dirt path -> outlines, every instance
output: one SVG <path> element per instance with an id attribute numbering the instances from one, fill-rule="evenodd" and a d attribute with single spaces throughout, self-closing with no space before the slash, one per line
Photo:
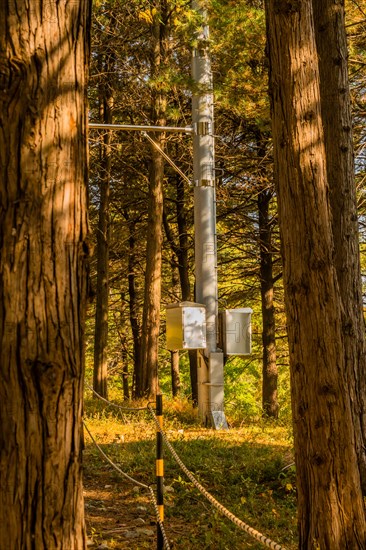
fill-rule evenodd
<path id="1" fill-rule="evenodd" d="M 154 511 L 147 494 L 137 487 L 130 487 L 125 483 L 117 482 L 110 472 L 96 472 L 95 476 L 88 475 L 84 476 L 84 488 L 85 510 L 88 540 L 88 547 L 92 549 L 107 550 L 107 548 L 115 550 L 135 550 L 151 548 L 156 548 L 156 521 Z"/>

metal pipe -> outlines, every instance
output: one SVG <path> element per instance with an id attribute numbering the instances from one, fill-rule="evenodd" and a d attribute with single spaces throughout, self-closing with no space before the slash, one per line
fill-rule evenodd
<path id="1" fill-rule="evenodd" d="M 116 124 L 88 123 L 89 129 L 113 130 L 132 131 L 140 131 L 161 132 L 182 133 L 193 134 L 194 130 L 192 126 L 182 127 L 160 126 L 138 125 Z"/>
<path id="2" fill-rule="evenodd" d="M 163 150 L 156 141 L 151 138 L 146 132 L 142 132 L 143 134 L 148 140 L 160 153 L 165 159 L 180 176 L 190 185 L 192 184 L 192 183 L 189 179 L 180 169 L 174 162 Z"/>

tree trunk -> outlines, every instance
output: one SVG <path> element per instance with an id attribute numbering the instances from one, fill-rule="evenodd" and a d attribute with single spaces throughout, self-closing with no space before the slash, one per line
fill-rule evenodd
<path id="1" fill-rule="evenodd" d="M 366 405 L 365 378 L 366 364 L 364 326 L 362 306 L 362 294 L 358 230 L 357 202 L 354 175 L 354 164 L 351 114 L 347 60 L 348 54 L 347 47 L 343 4 L 334 0 L 313 0 L 314 16 L 320 75 L 321 108 L 324 131 L 333 233 L 335 250 L 334 260 L 343 307 L 342 312 L 342 327 L 344 342 L 345 365 L 352 405 L 353 421 L 356 433 L 356 447 L 364 495 L 366 492 Z"/>
<path id="2" fill-rule="evenodd" d="M 267 190 L 262 190 L 258 195 L 259 227 L 260 271 L 261 300 L 262 310 L 262 319 L 263 365 L 262 398 L 263 414 L 269 417 L 278 418 L 279 404 L 278 406 L 277 391 L 278 371 L 276 359 L 275 322 L 274 291 L 272 261 L 271 222 L 269 214 L 269 204 L 273 193 Z"/>
<path id="3" fill-rule="evenodd" d="M 142 359 L 143 393 L 153 398 L 158 390 L 158 346 L 160 322 L 161 278 L 162 254 L 162 243 L 163 237 L 162 233 L 163 213 L 163 192 L 164 160 L 162 156 L 156 149 L 152 147 L 152 164 L 150 176 L 146 258 L 145 285 L 142 336 Z M 159 145 L 163 145 L 162 136 L 155 138 Z"/>
<path id="4" fill-rule="evenodd" d="M 172 389 L 172 393 L 173 397 L 177 397 L 179 395 L 181 386 L 180 378 L 179 361 L 179 350 L 169 352 L 171 353 L 171 367 Z"/>
<path id="5" fill-rule="evenodd" d="M 198 354 L 196 350 L 188 350 L 190 369 L 191 393 L 191 397 L 193 406 L 196 407 L 198 406 L 198 375 L 197 371 L 198 365 Z"/>
<path id="6" fill-rule="evenodd" d="M 160 321 L 161 278 L 163 232 L 163 194 L 164 160 L 161 154 L 155 147 L 151 145 L 151 167 L 149 181 L 149 195 L 146 260 L 144 304 L 142 330 L 142 362 L 143 384 L 144 393 L 151 398 L 155 397 L 158 390 L 158 348 Z M 160 72 L 166 59 L 167 5 L 165 0 L 161 0 L 158 11 L 154 16 L 152 26 L 153 49 L 151 59 L 151 76 L 152 80 L 161 78 Z M 166 103 L 164 85 L 156 83 L 152 93 L 152 116 L 153 124 L 162 126 L 166 125 Z M 165 137 L 164 133 L 158 133 L 154 138 L 158 146 L 164 150 Z"/>
<path id="7" fill-rule="evenodd" d="M 176 178 L 177 200 L 177 221 L 179 236 L 179 254 L 177 254 L 179 266 L 180 281 L 183 301 L 191 301 L 192 299 L 191 287 L 189 277 L 189 263 L 188 252 L 189 248 L 187 214 L 186 216 L 186 202 L 184 182 L 181 178 Z M 197 375 L 198 361 L 197 350 L 189 350 L 188 352 L 190 368 L 190 377 L 192 402 L 195 407 L 198 403 L 198 379 Z"/>
<path id="8" fill-rule="evenodd" d="M 103 397 L 107 399 L 108 353 L 108 319 L 109 297 L 109 210 L 110 184 L 111 158 L 110 133 L 108 130 L 103 139 L 101 155 L 100 199 L 98 224 L 97 233 L 97 274 L 96 307 L 94 342 L 94 360 L 93 387 L 96 392 Z M 101 86 L 101 120 L 108 124 L 112 123 L 112 109 L 113 103 L 112 88 L 105 86 Z M 108 61 L 105 66 L 105 72 L 112 72 L 111 71 Z"/>
<path id="9" fill-rule="evenodd" d="M 133 353 L 134 365 L 132 391 L 133 397 L 137 397 L 143 395 L 143 381 L 142 372 L 141 349 L 141 340 L 140 327 L 138 315 L 138 299 L 137 295 L 135 270 L 136 260 L 135 256 L 136 254 L 135 222 L 130 218 L 127 212 L 124 212 L 124 218 L 128 221 L 129 235 L 128 278 L 129 300 L 129 312 L 133 343 Z"/>
<path id="10" fill-rule="evenodd" d="M 126 339 L 127 338 L 123 337 L 123 341 L 121 342 L 122 348 L 121 354 L 122 368 L 122 375 L 123 395 L 123 399 L 125 400 L 129 400 L 130 398 L 129 384 L 128 363 L 128 357 L 126 345 L 127 344 Z"/>
<path id="11" fill-rule="evenodd" d="M 365 548 L 366 535 L 363 502 L 355 446 L 355 434 L 345 372 L 341 303 L 336 271 L 333 262 L 333 242 L 326 169 L 324 140 L 320 108 L 319 74 L 311 0 L 283 2 L 266 0 L 270 61 L 270 83 L 273 117 L 274 154 L 284 269 L 284 282 L 290 356 L 295 455 L 297 471 L 299 542 L 300 549 L 329 548 Z"/>
<path id="12" fill-rule="evenodd" d="M 181 384 L 180 377 L 179 350 L 170 351 L 171 355 L 171 370 L 172 392 L 172 397 L 177 397 L 180 392 Z M 172 277 L 171 284 L 171 293 L 175 296 L 179 296 L 179 284 L 180 280 L 179 275 L 179 271 L 177 268 L 177 260 L 176 256 L 174 252 L 172 252 L 171 262 L 170 260 Z"/>
<path id="13" fill-rule="evenodd" d="M 178 260 L 178 268 L 183 301 L 191 301 L 191 287 L 189 277 L 189 265 L 188 252 L 189 248 L 188 233 L 188 227 L 186 209 L 185 205 L 186 201 L 184 183 L 181 177 L 176 177 L 176 207 L 177 223 L 179 239 L 179 246 L 177 249 L 176 253 Z"/>
<path id="14" fill-rule="evenodd" d="M 87 238 L 86 67 L 88 62 L 89 2 L 82 0 L 63 6 L 34 0 L 29 8 L 20 0 L 3 0 L 0 9 L 0 63 L 1 85 L 0 116 L 0 481 L 0 548 L 15 550 L 84 549 L 86 544 L 84 526 L 81 469 L 84 343 L 84 327 L 87 285 Z"/>
<path id="15" fill-rule="evenodd" d="M 169 225 L 165 207 L 163 219 L 166 235 L 169 243 L 178 261 L 178 270 L 181 289 L 182 301 L 192 301 L 190 280 L 189 279 L 189 263 L 188 252 L 189 248 L 188 231 L 188 227 L 185 203 L 184 181 L 178 176 L 176 178 L 176 215 L 178 230 L 179 245 L 177 245 Z M 197 406 L 198 400 L 197 360 L 197 350 L 188 350 L 190 369 L 191 394 L 193 404 Z"/>

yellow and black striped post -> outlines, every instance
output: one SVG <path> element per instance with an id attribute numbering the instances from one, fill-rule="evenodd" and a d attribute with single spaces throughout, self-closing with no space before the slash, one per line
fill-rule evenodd
<path id="1" fill-rule="evenodd" d="M 161 522 L 164 522 L 164 471 L 163 448 L 163 438 L 159 429 L 157 427 L 156 450 L 156 469 L 157 491 L 157 503 Z M 163 404 L 162 395 L 159 393 L 156 397 L 156 415 L 160 428 L 163 429 Z M 163 534 L 159 523 L 157 523 L 157 550 L 164 550 L 164 543 Z"/>

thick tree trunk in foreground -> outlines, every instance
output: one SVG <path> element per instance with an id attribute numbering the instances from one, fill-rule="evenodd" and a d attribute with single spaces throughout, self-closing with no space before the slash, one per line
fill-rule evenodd
<path id="1" fill-rule="evenodd" d="M 262 311 L 262 323 L 263 363 L 262 400 L 263 414 L 269 417 L 278 418 L 279 407 L 277 393 L 278 370 L 276 360 L 275 322 L 274 291 L 272 259 L 271 221 L 269 214 L 269 204 L 272 197 L 272 192 L 268 190 L 263 190 L 258 195 L 259 228 L 260 268 L 261 299 Z"/>
<path id="2" fill-rule="evenodd" d="M 321 108 L 324 129 L 328 180 L 329 184 L 335 254 L 334 260 L 343 307 L 342 314 L 342 327 L 344 342 L 345 365 L 352 405 L 353 421 L 356 433 L 356 446 L 363 490 L 366 494 L 366 389 L 365 384 L 366 362 L 360 262 L 358 231 L 357 203 L 354 176 L 354 164 L 351 113 L 347 61 L 348 57 L 343 4 L 338 1 L 332 0 L 313 0 L 314 17 L 320 74 Z"/>
<path id="3" fill-rule="evenodd" d="M 363 503 L 355 445 L 355 434 L 345 371 L 341 302 L 336 272 L 333 262 L 333 243 L 328 191 L 324 141 L 320 108 L 319 75 L 311 0 L 284 2 L 267 0 L 267 9 L 271 74 L 270 79 L 273 119 L 274 152 L 284 267 L 284 282 L 290 356 L 295 453 L 297 474 L 299 535 L 301 549 L 346 549 L 365 548 L 366 533 Z"/>
<path id="4" fill-rule="evenodd" d="M 87 287 L 86 258 L 87 252 L 87 183 L 85 69 L 88 59 L 89 3 L 85 0 L 76 3 L 32 1 L 30 10 L 21 0 L 3 0 L 0 9 L 0 342 L 0 548 L 15 550 L 84 549 L 85 543 L 81 471 L 84 340 L 83 332 Z"/>

